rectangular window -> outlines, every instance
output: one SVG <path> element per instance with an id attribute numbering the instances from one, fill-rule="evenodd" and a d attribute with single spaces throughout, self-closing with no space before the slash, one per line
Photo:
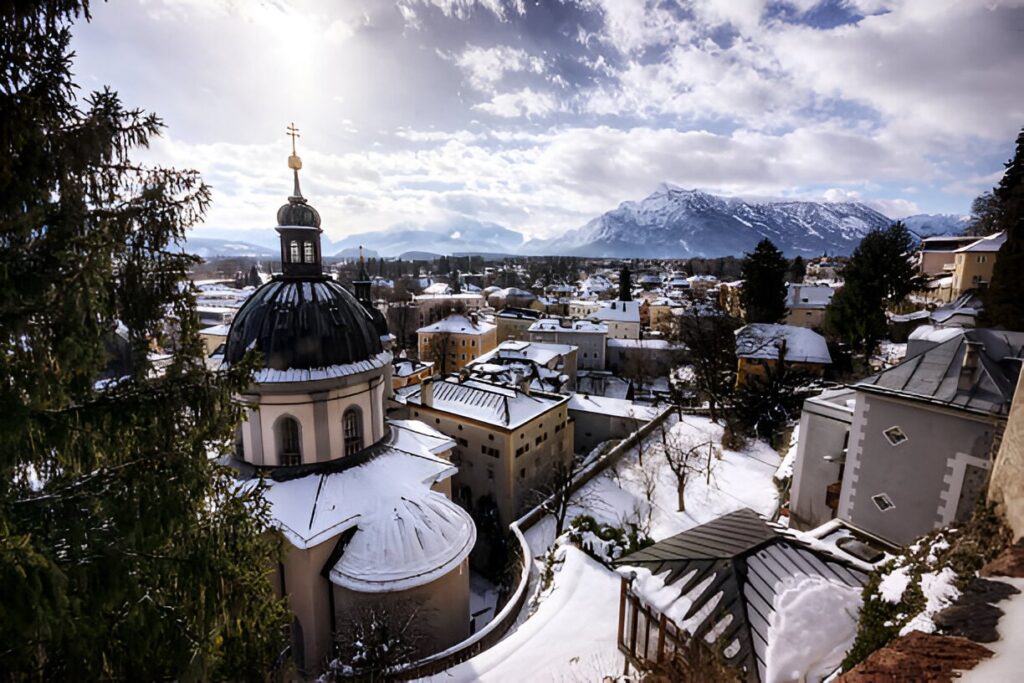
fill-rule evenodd
<path id="1" fill-rule="evenodd" d="M 894 508 L 895 506 L 890 497 L 886 493 L 883 493 L 872 496 L 872 501 L 880 511 L 885 512 Z"/>
<path id="2" fill-rule="evenodd" d="M 314 263 L 315 260 L 314 255 L 314 248 L 312 242 L 307 241 L 303 243 L 304 253 L 304 263 Z"/>
<path id="3" fill-rule="evenodd" d="M 465 447 L 469 446 L 468 445 L 468 440 L 465 439 L 460 437 L 457 437 L 457 442 L 460 446 Z"/>
<path id="4" fill-rule="evenodd" d="M 907 441 L 908 437 L 899 426 L 893 426 L 883 431 L 883 434 L 892 446 L 897 446 Z"/>

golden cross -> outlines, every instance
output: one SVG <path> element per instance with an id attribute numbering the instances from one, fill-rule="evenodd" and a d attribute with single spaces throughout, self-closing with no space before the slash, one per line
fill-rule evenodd
<path id="1" fill-rule="evenodd" d="M 299 129 L 295 127 L 294 123 L 291 123 L 286 130 L 286 134 L 289 135 L 292 139 L 293 155 L 296 155 L 295 139 L 302 136 L 299 133 Z"/>

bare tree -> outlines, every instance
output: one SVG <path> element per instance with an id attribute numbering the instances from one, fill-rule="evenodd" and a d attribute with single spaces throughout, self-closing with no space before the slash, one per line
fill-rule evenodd
<path id="1" fill-rule="evenodd" d="M 335 658 L 328 666 L 328 679 L 345 678 L 348 671 L 355 671 L 359 676 L 373 680 L 386 679 L 395 668 L 413 661 L 421 654 L 427 638 L 422 627 L 424 611 L 420 604 L 411 600 L 391 604 L 373 603 L 356 610 L 340 624 L 334 650 Z"/>
<path id="2" fill-rule="evenodd" d="M 718 421 L 721 408 L 731 402 L 735 379 L 736 363 L 734 331 L 741 325 L 738 320 L 728 315 L 715 305 L 703 299 L 693 297 L 687 302 L 686 311 L 683 315 L 675 317 L 671 338 L 685 345 L 691 360 L 695 387 L 707 402 L 712 420 Z"/>
<path id="3" fill-rule="evenodd" d="M 534 499 L 538 501 L 538 506 L 555 519 L 556 528 L 555 533 L 556 538 L 564 532 L 570 508 L 574 505 L 585 507 L 601 503 L 583 490 L 575 490 L 575 481 L 584 467 L 581 459 L 574 456 L 566 462 L 560 462 L 555 465 L 548 481 L 534 489 Z"/>
<path id="4" fill-rule="evenodd" d="M 438 332 L 430 335 L 428 339 L 427 356 L 426 360 L 435 362 L 435 370 L 444 376 L 449 372 L 451 361 L 451 351 L 454 347 L 452 336 L 449 332 Z"/>
<path id="5" fill-rule="evenodd" d="M 710 484 L 716 449 L 712 440 L 697 440 L 675 434 L 661 427 L 661 444 L 667 464 L 675 476 L 677 484 L 677 499 L 678 511 L 685 512 L 685 488 L 687 483 L 693 475 L 705 474 L 706 482 Z"/>

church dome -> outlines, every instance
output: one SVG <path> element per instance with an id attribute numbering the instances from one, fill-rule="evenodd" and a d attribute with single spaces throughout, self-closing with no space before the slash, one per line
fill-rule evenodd
<path id="1" fill-rule="evenodd" d="M 238 363 L 250 348 L 262 352 L 264 366 L 275 370 L 310 369 L 349 364 L 368 360 L 383 351 L 379 323 L 369 311 L 338 283 L 322 277 L 315 279 L 278 279 L 264 285 L 252 294 L 236 315 L 228 336 L 224 358 L 227 363 Z"/>
<path id="2" fill-rule="evenodd" d="M 319 228 L 321 224 L 320 216 L 317 210 L 306 202 L 305 198 L 297 197 L 291 197 L 288 202 L 279 208 L 277 214 L 278 226 L 291 226 Z"/>

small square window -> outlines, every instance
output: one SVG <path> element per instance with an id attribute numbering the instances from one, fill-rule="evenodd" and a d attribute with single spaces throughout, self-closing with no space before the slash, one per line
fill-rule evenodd
<path id="1" fill-rule="evenodd" d="M 894 426 L 882 431 L 885 437 L 891 445 L 896 446 L 908 440 L 907 436 L 899 426 Z"/>
<path id="2" fill-rule="evenodd" d="M 872 496 L 872 500 L 876 506 L 880 511 L 885 512 L 894 508 L 894 504 L 887 494 L 883 493 Z"/>

